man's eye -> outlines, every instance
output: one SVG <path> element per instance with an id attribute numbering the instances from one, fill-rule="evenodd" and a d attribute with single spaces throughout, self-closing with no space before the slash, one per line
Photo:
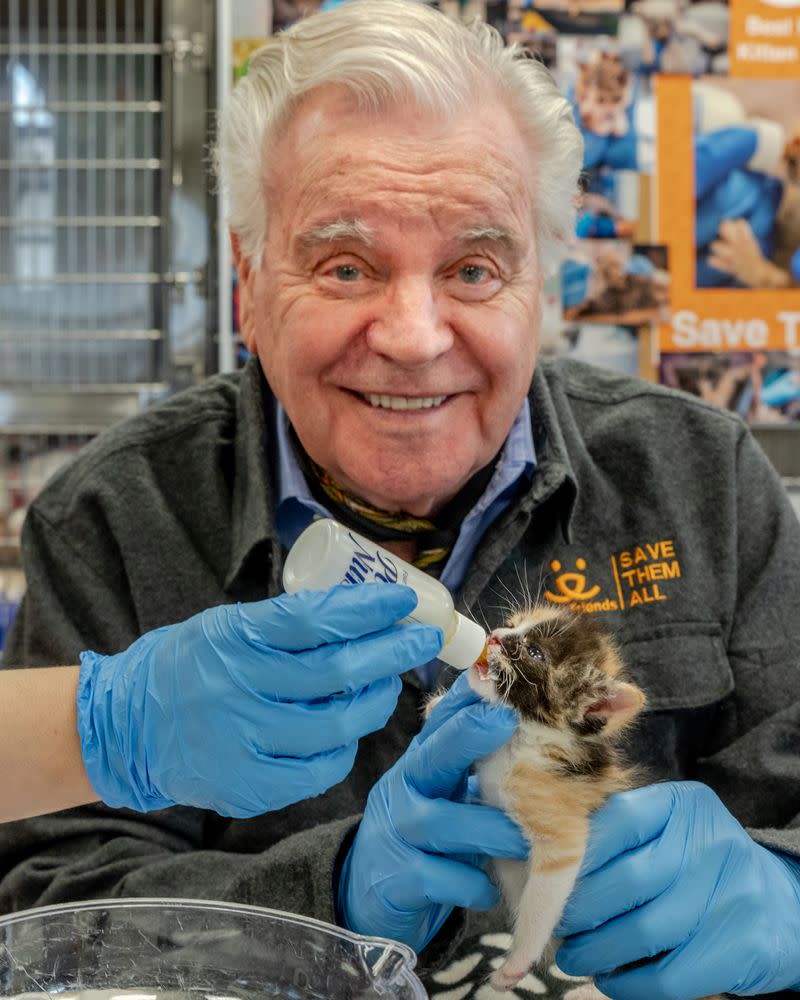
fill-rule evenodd
<path id="1" fill-rule="evenodd" d="M 488 273 L 486 268 L 478 265 L 466 265 L 460 269 L 460 274 L 465 283 L 474 285 L 478 284 L 485 279 Z"/>
<path id="2" fill-rule="evenodd" d="M 358 280 L 362 273 L 360 269 L 353 265 L 349 264 L 335 266 L 333 273 L 338 280 L 345 282 L 352 282 Z"/>

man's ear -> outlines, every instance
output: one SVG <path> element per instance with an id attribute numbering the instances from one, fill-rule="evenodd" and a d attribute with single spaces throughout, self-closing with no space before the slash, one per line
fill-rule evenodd
<path id="1" fill-rule="evenodd" d="M 248 350 L 253 354 L 257 353 L 253 286 L 255 274 L 249 257 L 243 252 L 238 235 L 230 229 L 230 237 L 233 261 L 236 267 L 238 275 L 238 291 L 239 299 L 238 310 L 240 334 Z"/>

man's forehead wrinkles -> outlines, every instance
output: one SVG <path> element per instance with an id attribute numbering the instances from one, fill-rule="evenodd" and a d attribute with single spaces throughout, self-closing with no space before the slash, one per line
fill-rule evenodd
<path id="1" fill-rule="evenodd" d="M 518 196 L 520 191 L 528 187 L 528 178 L 517 162 L 500 154 L 497 150 L 487 150 L 485 156 L 477 158 L 473 147 L 461 159 L 452 148 L 446 155 L 432 156 L 425 150 L 418 150 L 416 155 L 400 157 L 388 155 L 385 150 L 372 152 L 363 149 L 345 152 L 332 156 L 314 156 L 295 164 L 305 184 L 345 191 L 355 182 L 356 191 L 363 190 L 363 183 L 383 184 L 401 193 L 448 191 L 458 187 L 473 188 L 479 185 L 489 192 L 494 191 L 500 196 Z"/>
<path id="2" fill-rule="evenodd" d="M 396 227 L 408 233 L 417 228 L 433 225 L 450 248 L 490 245 L 498 252 L 518 256 L 528 241 L 532 203 L 529 180 L 518 165 L 488 150 L 486 155 L 446 159 L 441 155 L 420 150 L 418 159 L 396 160 L 391 151 L 372 149 L 331 150 L 331 156 L 320 150 L 311 151 L 287 173 L 288 191 L 273 190 L 273 198 L 288 208 L 280 221 L 286 239 L 295 252 L 303 255 L 335 243 L 348 243 L 375 248 Z"/>
<path id="3" fill-rule="evenodd" d="M 521 208 L 520 200 L 511 199 L 504 191 L 481 185 L 469 185 L 460 190 L 450 189 L 433 192 L 387 188 L 366 195 L 364 190 L 348 187 L 346 191 L 334 185 L 330 188 L 315 188 L 312 197 L 293 214 L 294 241 L 302 249 L 337 240 L 349 240 L 367 245 L 374 244 L 384 223 L 408 229 L 420 224 L 434 224 L 452 240 L 465 243 L 489 242 L 508 247 L 517 244 L 527 226 L 527 215 Z"/>

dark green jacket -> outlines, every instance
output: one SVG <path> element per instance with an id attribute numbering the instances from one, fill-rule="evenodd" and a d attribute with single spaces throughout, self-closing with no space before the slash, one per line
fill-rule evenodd
<path id="1" fill-rule="evenodd" d="M 580 603 L 617 631 L 630 672 L 648 694 L 648 711 L 631 740 L 630 750 L 651 780 L 691 778 L 708 783 L 761 842 L 800 854 L 800 527 L 774 470 L 740 419 L 689 396 L 571 362 L 541 362 L 530 394 L 538 468 L 531 488 L 485 533 L 465 579 L 459 603 L 493 625 L 500 624 L 509 592 Z M 276 537 L 266 455 L 271 449 L 254 362 L 244 372 L 212 379 L 103 434 L 46 488 L 31 507 L 23 537 L 28 591 L 9 641 L 5 665 L 76 663 L 81 649 L 118 652 L 143 633 L 216 604 L 279 594 L 284 553 Z M 95 806 L 0 826 L 0 911 L 94 897 L 169 896 L 237 900 L 334 920 L 332 883 L 338 855 L 375 781 L 400 755 L 418 728 L 422 690 L 411 674 L 386 729 L 363 740 L 354 770 L 346 781 L 319 797 L 252 820 L 231 820 L 185 807 L 144 815 Z M 450 923 L 447 961 L 469 946 Z"/>

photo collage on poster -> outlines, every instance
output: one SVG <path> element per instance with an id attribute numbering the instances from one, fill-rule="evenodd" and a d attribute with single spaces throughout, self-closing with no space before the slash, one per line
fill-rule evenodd
<path id="1" fill-rule="evenodd" d="M 437 0 L 444 15 L 463 20 L 480 17 L 547 66 L 571 105 L 585 142 L 581 198 L 574 241 L 557 275 L 545 285 L 541 342 L 543 355 L 568 355 L 685 390 L 739 413 L 751 423 L 800 423 L 800 0 Z M 335 0 L 272 0 L 272 31 L 279 32 L 310 13 L 337 5 Z"/>

